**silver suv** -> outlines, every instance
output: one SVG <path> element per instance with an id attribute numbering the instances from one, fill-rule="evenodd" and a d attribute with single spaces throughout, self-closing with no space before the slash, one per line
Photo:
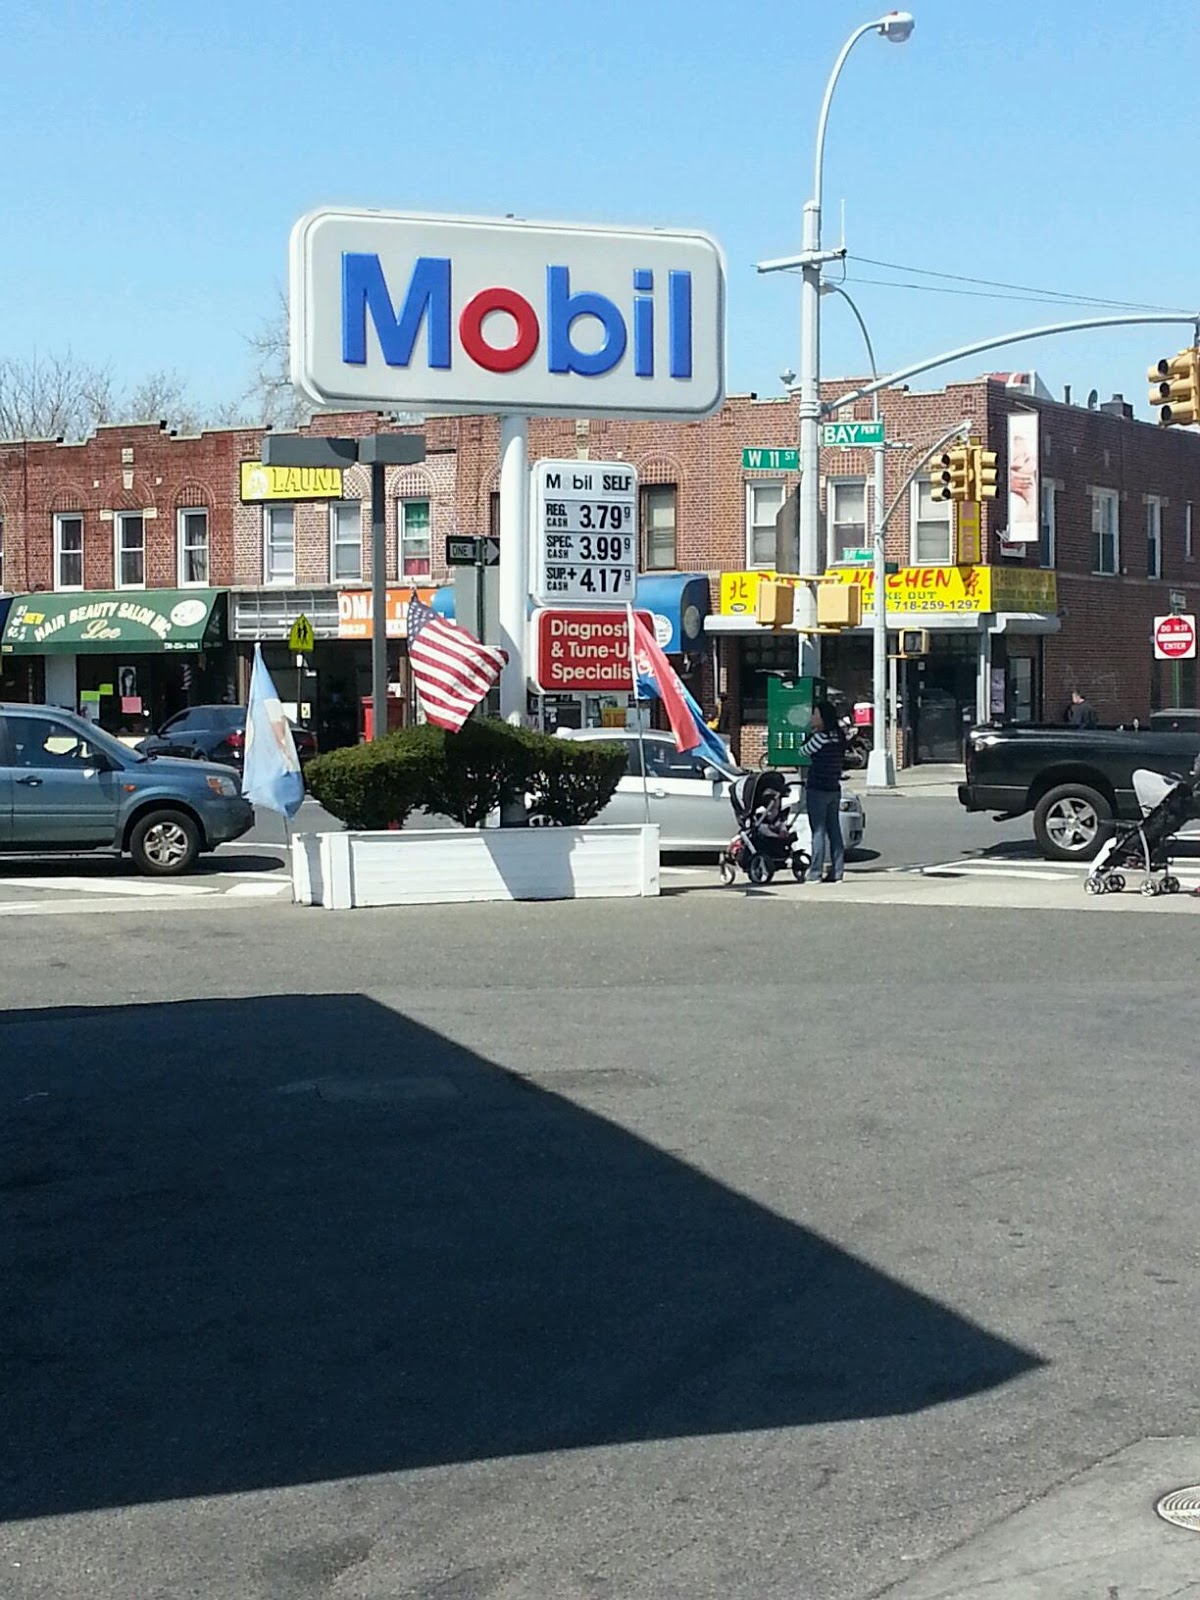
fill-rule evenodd
<path id="1" fill-rule="evenodd" d="M 141 755 L 72 712 L 46 706 L 0 704 L 0 853 L 70 852 L 97 849 L 129 854 L 140 872 L 162 876 L 187 872 L 199 854 L 243 835 L 254 823 L 253 807 L 242 797 L 239 779 L 227 766 L 191 760 Z"/>

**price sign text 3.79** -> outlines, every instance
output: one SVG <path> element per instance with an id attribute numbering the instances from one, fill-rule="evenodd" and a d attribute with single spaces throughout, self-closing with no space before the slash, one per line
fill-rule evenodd
<path id="1" fill-rule="evenodd" d="M 535 564 L 533 587 L 538 600 L 589 605 L 599 602 L 622 602 L 634 599 L 638 560 L 638 482 L 636 472 L 625 463 L 544 461 L 537 463 L 535 506 Z"/>

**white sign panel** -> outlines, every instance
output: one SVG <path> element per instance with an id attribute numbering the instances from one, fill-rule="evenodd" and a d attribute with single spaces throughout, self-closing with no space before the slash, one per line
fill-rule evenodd
<path id="1" fill-rule="evenodd" d="M 1040 539 L 1040 483 L 1039 418 L 1037 412 L 1013 412 L 1008 416 L 1008 521 L 1007 542 L 1014 544 L 1037 544 Z"/>
<path id="2" fill-rule="evenodd" d="M 494 413 L 699 418 L 718 410 L 725 396 L 724 263 L 719 246 L 707 234 L 329 209 L 309 213 L 292 228 L 290 259 L 291 355 L 293 382 L 319 404 L 428 410 L 477 410 Z"/>
<path id="3" fill-rule="evenodd" d="M 638 475 L 628 463 L 570 460 L 541 460 L 535 466 L 533 594 L 540 604 L 620 605 L 635 598 L 638 563 Z"/>

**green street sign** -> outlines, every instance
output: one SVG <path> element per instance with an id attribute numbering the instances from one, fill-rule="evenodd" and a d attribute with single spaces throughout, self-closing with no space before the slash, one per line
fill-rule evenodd
<path id="1" fill-rule="evenodd" d="M 882 445 L 885 441 L 885 425 L 882 419 L 878 421 L 824 423 L 822 430 L 822 444 L 827 447 L 856 448 Z"/>
<path id="2" fill-rule="evenodd" d="M 799 448 L 744 448 L 742 452 L 742 466 L 744 471 L 799 471 Z"/>
<path id="3" fill-rule="evenodd" d="M 855 549 L 848 549 L 843 552 L 843 562 L 848 563 L 861 563 L 874 562 L 874 552 L 872 548 L 863 547 Z"/>

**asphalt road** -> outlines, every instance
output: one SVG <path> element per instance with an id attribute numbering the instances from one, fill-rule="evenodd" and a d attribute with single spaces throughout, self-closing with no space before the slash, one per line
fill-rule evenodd
<path id="1" fill-rule="evenodd" d="M 233 917 L 203 903 L 186 915 L 34 920 L 5 942 L 0 1019 L 0 1592 L 14 1600 L 516 1600 L 866 1600 L 1102 1459 L 1147 1436 L 1200 1434 L 1195 1365 L 1196 984 L 1192 929 L 1155 920 L 840 905 L 818 894 L 806 900 L 740 895 L 339 914 L 262 904 Z"/>

